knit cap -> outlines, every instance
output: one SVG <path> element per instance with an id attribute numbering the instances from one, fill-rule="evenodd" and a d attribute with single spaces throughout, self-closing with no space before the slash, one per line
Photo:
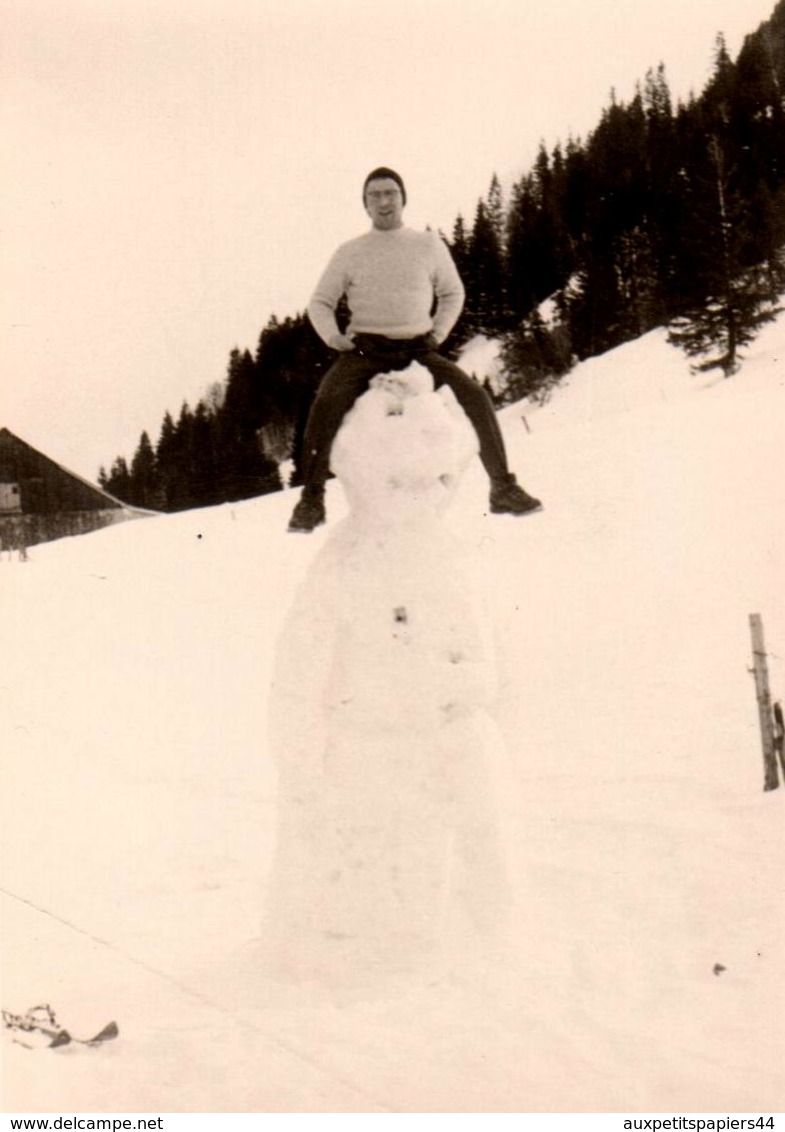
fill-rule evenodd
<path id="1" fill-rule="evenodd" d="M 384 179 L 389 178 L 396 182 L 401 191 L 404 206 L 406 203 L 406 190 L 402 179 L 398 173 L 391 169 L 386 167 L 378 167 L 368 174 L 363 185 L 363 192 L 362 194 L 363 204 L 365 204 L 366 192 L 368 186 L 371 181 L 378 179 Z"/>

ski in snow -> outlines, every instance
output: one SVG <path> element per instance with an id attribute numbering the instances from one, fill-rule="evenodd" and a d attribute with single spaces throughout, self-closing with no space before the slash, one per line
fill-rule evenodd
<path id="1" fill-rule="evenodd" d="M 18 1035 L 12 1040 L 29 1048 L 34 1047 L 19 1035 L 32 1035 L 39 1034 L 48 1039 L 47 1048 L 59 1048 L 74 1043 L 89 1046 L 97 1046 L 118 1036 L 119 1032 L 117 1025 L 113 1020 L 92 1038 L 85 1039 L 74 1037 L 70 1032 L 59 1025 L 54 1012 L 48 1004 L 32 1007 L 22 1016 L 2 1009 L 3 1026 Z"/>

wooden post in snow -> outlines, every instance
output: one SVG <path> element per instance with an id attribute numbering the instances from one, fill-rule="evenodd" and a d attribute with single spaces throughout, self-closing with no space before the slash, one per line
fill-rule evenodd
<path id="1" fill-rule="evenodd" d="M 764 766 L 764 791 L 777 789 L 779 785 L 778 767 L 774 746 L 772 719 L 772 713 L 762 621 L 760 614 L 751 614 L 749 618 L 752 638 L 753 663 L 761 732 Z"/>
<path id="2" fill-rule="evenodd" d="M 781 771 L 783 775 L 783 783 L 785 783 L 785 720 L 780 702 L 775 702 L 773 706 L 773 743 L 775 755 L 779 760 Z"/>

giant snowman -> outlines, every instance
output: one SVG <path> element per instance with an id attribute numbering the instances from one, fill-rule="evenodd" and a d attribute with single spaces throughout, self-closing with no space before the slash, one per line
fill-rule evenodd
<path id="1" fill-rule="evenodd" d="M 299 589 L 280 638 L 271 692 L 271 744 L 279 780 L 277 842 L 269 884 L 265 933 L 275 976 L 288 980 L 340 984 L 434 972 L 474 937 L 494 936 L 505 900 L 490 773 L 497 738 L 489 710 L 494 694 L 493 647 L 469 555 L 443 521 L 461 477 L 477 452 L 475 433 L 448 387 L 435 391 L 429 372 L 416 362 L 406 370 L 379 376 L 347 415 L 332 448 L 331 465 L 345 492 L 350 512 L 328 537 Z"/>

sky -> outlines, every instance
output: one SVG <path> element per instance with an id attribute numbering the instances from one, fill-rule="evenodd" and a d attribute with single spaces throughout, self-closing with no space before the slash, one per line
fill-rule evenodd
<path id="1" fill-rule="evenodd" d="M 0 424 L 91 480 L 119 454 L 131 458 L 144 428 L 156 442 L 163 414 L 197 402 L 211 384 L 224 378 L 231 348 L 252 349 L 271 314 L 283 317 L 302 311 L 334 247 L 367 227 L 359 193 L 366 173 L 379 163 L 396 167 L 408 185 L 407 224 L 450 230 L 459 211 L 470 220 L 495 171 L 506 189 L 530 167 L 541 139 L 548 145 L 590 132 L 614 88 L 622 100 L 662 60 L 675 98 L 701 89 L 709 73 L 716 32 L 724 31 L 731 54 L 774 8 L 773 0 L 510 0 L 399 0 L 393 3 L 335 0 L 0 0 L 2 51 L 0 122 L 2 269 Z"/>

